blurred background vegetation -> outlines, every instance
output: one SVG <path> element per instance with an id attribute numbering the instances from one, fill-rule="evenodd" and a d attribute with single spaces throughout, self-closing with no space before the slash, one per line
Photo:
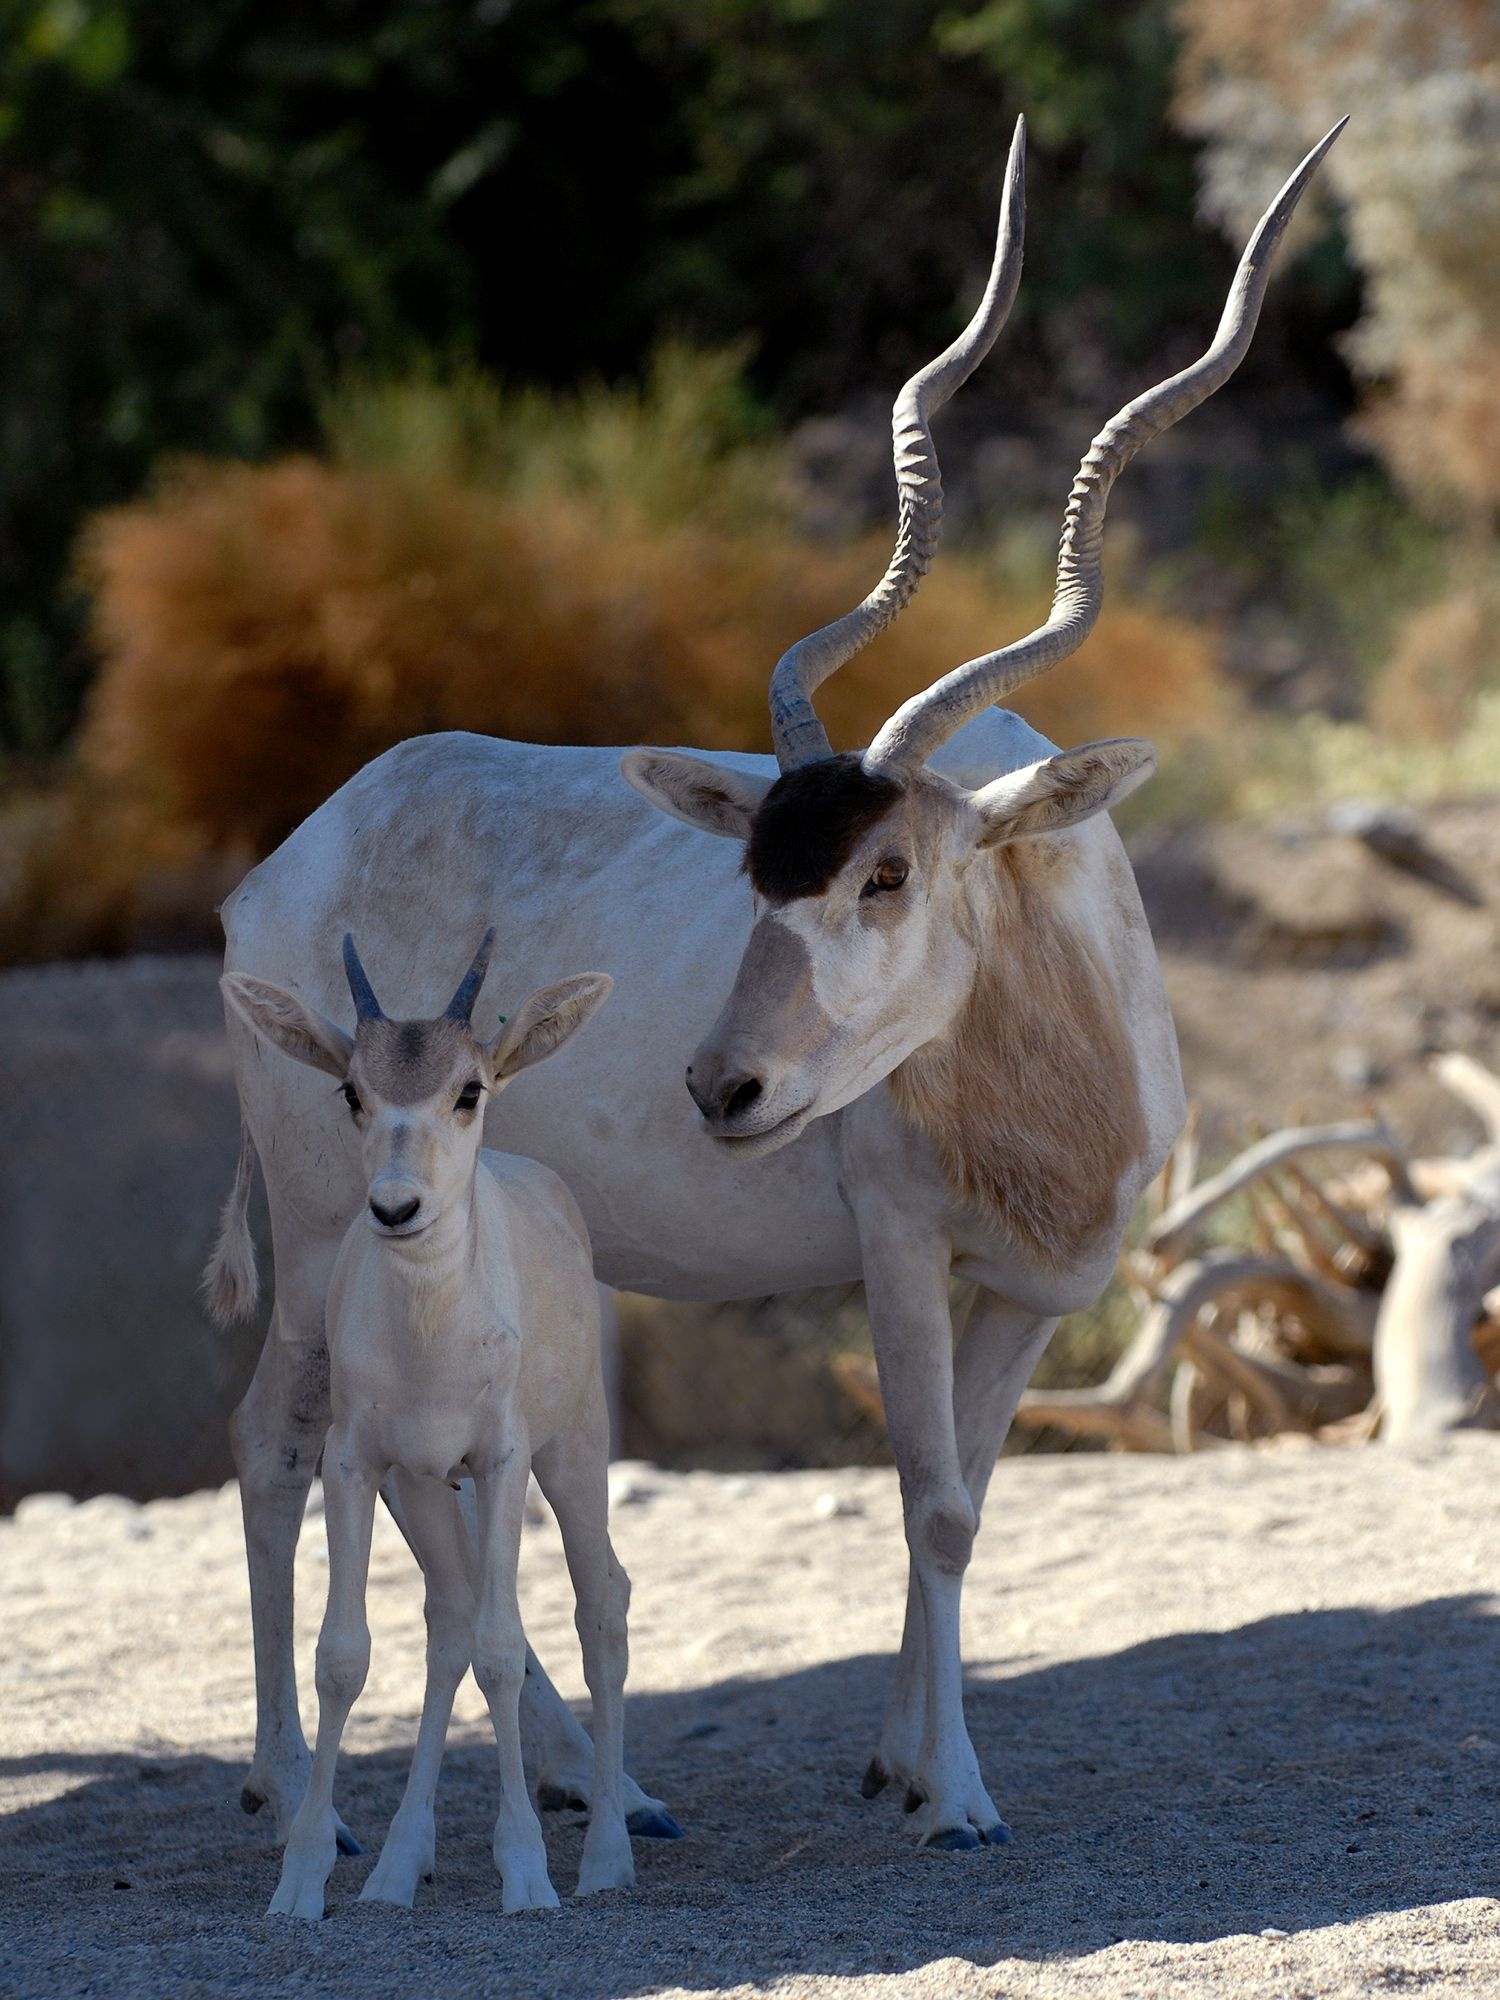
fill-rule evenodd
<path id="1" fill-rule="evenodd" d="M 212 942 L 214 897 L 363 760 L 413 731 L 459 725 L 536 738 L 764 743 L 766 676 L 783 646 L 860 595 L 883 559 L 891 497 L 885 410 L 900 379 L 951 336 L 983 279 L 1011 120 L 1031 126 L 1027 265 L 1019 306 L 996 354 L 942 422 L 953 543 L 908 619 L 828 691 L 835 739 L 856 743 L 917 684 L 1027 626 L 1045 601 L 1061 504 L 1086 439 L 1130 393 L 1188 360 L 1213 328 L 1240 239 L 1269 190 L 1340 111 L 1355 112 L 1273 288 L 1255 350 L 1231 389 L 1131 470 L 1111 532 L 1111 606 L 1087 651 L 1023 704 L 1048 733 L 1153 732 L 1170 753 L 1140 812 L 1205 813 L 1351 790 L 1427 792 L 1492 785 L 1500 749 L 1500 607 L 1494 539 L 1500 451 L 1500 21 L 1482 0 L 690 0 L 177 4 L 179 0 L 5 0 L 0 9 L 0 959 Z"/>

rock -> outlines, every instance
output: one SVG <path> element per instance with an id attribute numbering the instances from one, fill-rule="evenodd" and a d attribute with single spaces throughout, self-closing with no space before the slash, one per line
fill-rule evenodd
<path id="1" fill-rule="evenodd" d="M 41 1492 L 22 1498 L 15 1509 L 15 1519 L 18 1523 L 31 1525 L 50 1520 L 72 1511 L 77 1504 L 70 1495 L 54 1492 Z"/>
<path id="2" fill-rule="evenodd" d="M 865 1511 L 863 1504 L 854 1496 L 831 1491 L 820 1494 L 814 1503 L 813 1511 L 816 1518 L 822 1520 L 844 1517 L 862 1516 Z"/>
<path id="3" fill-rule="evenodd" d="M 1333 1074 L 1344 1089 L 1355 1093 L 1367 1091 L 1378 1082 L 1381 1074 L 1380 1066 L 1367 1051 L 1351 1046 L 1335 1049 L 1331 1061 Z"/>
<path id="4" fill-rule="evenodd" d="M 1479 907 L 1485 900 L 1471 882 L 1429 843 L 1417 814 L 1406 808 L 1385 802 L 1349 799 L 1331 806 L 1326 819 L 1330 832 L 1356 839 L 1385 862 L 1420 879 L 1469 907 Z"/>
<path id="5" fill-rule="evenodd" d="M 641 1461 L 618 1461 L 610 1466 L 608 1477 L 609 1504 L 612 1509 L 617 1506 L 643 1504 L 654 1498 L 660 1490 L 659 1478 L 655 1474 L 655 1470 Z"/>

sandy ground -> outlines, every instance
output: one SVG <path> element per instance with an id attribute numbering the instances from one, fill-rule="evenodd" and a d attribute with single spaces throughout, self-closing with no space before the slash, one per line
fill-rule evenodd
<path id="1" fill-rule="evenodd" d="M 375 1665 L 347 1741 L 341 1803 L 368 1856 L 339 1862 L 322 1927 L 262 1918 L 279 1865 L 266 1828 L 236 1804 L 253 1719 L 246 1598 L 234 1491 L 154 1503 L 30 1501 L 0 1532 L 0 1992 L 8 1996 L 264 1994 L 614 1996 L 644 1994 L 1297 1996 L 1500 1991 L 1500 1672 L 1500 1440 L 1476 1437 L 1420 1457 L 1303 1446 L 1182 1461 L 1081 1457 L 1001 1464 L 967 1595 L 969 1710 L 975 1742 L 1016 1844 L 966 1855 L 922 1854 L 908 1844 L 898 1800 L 857 1795 L 887 1673 L 904 1570 L 891 1475 L 640 1475 L 615 1514 L 618 1547 L 635 1579 L 630 1761 L 690 1830 L 679 1844 L 637 1842 L 638 1890 L 507 1920 L 487 1850 L 496 1786 L 476 1690 L 465 1683 L 440 1795 L 439 1876 L 412 1913 L 359 1905 L 354 1896 L 397 1798 L 419 1698 L 421 1634 L 416 1573 L 388 1521 L 377 1532 L 371 1599 Z M 545 1521 L 528 1532 L 523 1560 L 528 1629 L 570 1696 L 582 1693 L 556 1531 Z M 300 1648 L 309 1662 L 323 1579 L 321 1522 L 312 1517 L 300 1552 Z M 567 1893 L 582 1844 L 576 1815 L 547 1818 L 553 1880 Z"/>

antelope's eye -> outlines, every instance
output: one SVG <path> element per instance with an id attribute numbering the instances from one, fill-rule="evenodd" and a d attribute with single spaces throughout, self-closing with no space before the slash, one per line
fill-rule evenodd
<path id="1" fill-rule="evenodd" d="M 483 1086 L 476 1080 L 471 1080 L 461 1090 L 456 1100 L 455 1109 L 464 1112 L 471 1112 L 477 1108 Z"/>
<path id="2" fill-rule="evenodd" d="M 351 1114 L 357 1117 L 363 1109 L 362 1104 L 357 1092 L 352 1084 L 346 1081 L 342 1086 L 342 1094 Z"/>
<path id="3" fill-rule="evenodd" d="M 862 895 L 870 895 L 898 890 L 905 884 L 909 873 L 909 864 L 901 857 L 888 857 L 879 864 L 862 890 Z"/>

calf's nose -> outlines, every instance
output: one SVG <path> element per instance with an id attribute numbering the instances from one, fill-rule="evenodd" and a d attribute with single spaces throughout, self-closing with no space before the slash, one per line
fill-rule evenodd
<path id="1" fill-rule="evenodd" d="M 414 1217 L 420 1206 L 420 1198 L 413 1196 L 393 1207 L 385 1207 L 378 1198 L 371 1196 L 369 1203 L 370 1211 L 379 1223 L 388 1228 L 398 1227 Z"/>

